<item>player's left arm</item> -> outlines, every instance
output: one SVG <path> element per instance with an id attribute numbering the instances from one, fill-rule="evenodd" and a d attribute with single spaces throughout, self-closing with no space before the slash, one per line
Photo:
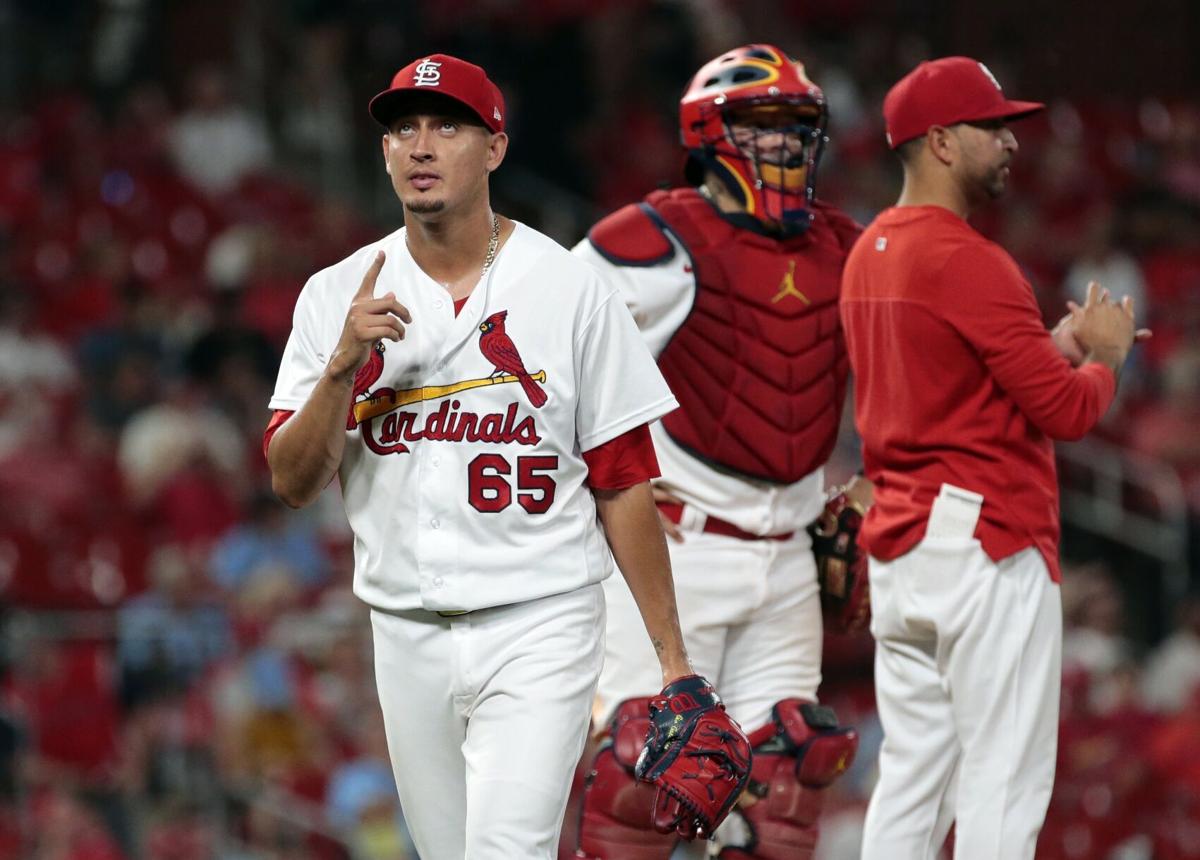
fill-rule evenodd
<path id="1" fill-rule="evenodd" d="M 661 665 L 664 686 L 677 678 L 693 672 L 684 644 L 679 622 L 668 550 L 649 481 L 644 481 L 621 489 L 593 489 L 599 515 L 615 560 L 625 579 L 636 602 Z"/>
<path id="2" fill-rule="evenodd" d="M 659 659 L 665 683 L 692 673 L 679 626 L 669 555 L 649 481 L 660 475 L 648 424 L 678 406 L 643 341 L 627 308 L 611 288 L 606 288 L 579 335 L 577 354 L 577 375 L 580 381 L 580 395 L 576 409 L 577 443 L 588 466 L 588 480 L 611 551 L 635 599 Z"/>

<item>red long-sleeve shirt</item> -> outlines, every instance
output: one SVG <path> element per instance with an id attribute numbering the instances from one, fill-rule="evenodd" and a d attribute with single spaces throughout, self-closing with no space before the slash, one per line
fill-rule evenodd
<path id="1" fill-rule="evenodd" d="M 858 240 L 842 274 L 841 315 L 856 388 L 856 422 L 863 441 L 865 473 L 875 484 L 875 503 L 864 524 L 860 539 L 872 556 L 888 561 L 908 551 L 923 537 L 930 508 L 943 482 L 983 494 L 984 501 L 975 534 L 990 557 L 996 561 L 1035 545 L 1058 582 L 1059 505 L 1052 439 L 1078 439 L 1102 417 L 1115 393 L 1115 378 L 1108 368 L 1092 362 L 1074 370 L 1058 351 L 1045 328 L 1030 287 L 1009 255 L 946 208 L 930 206 L 893 208 L 883 212 Z"/>

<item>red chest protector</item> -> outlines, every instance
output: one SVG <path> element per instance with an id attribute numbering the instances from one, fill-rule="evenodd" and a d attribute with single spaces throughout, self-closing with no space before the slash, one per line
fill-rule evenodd
<path id="1" fill-rule="evenodd" d="M 691 311 L 659 356 L 659 367 L 682 407 L 663 418 L 663 426 L 677 443 L 704 461 L 749 477 L 781 484 L 796 482 L 824 463 L 833 450 L 845 393 L 848 363 L 840 327 L 837 302 L 842 264 L 861 228 L 836 209 L 817 203 L 815 220 L 806 234 L 781 241 L 732 225 L 692 188 L 655 192 L 640 206 L 629 206 L 597 224 L 588 238 L 612 260 L 634 265 L 661 262 L 670 249 L 661 231 L 670 231 L 688 252 L 698 285 Z"/>

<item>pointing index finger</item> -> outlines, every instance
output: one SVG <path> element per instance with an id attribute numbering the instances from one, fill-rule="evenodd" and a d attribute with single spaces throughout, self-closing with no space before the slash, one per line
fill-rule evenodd
<path id="1" fill-rule="evenodd" d="M 377 279 L 387 256 L 381 249 L 377 253 L 371 265 L 365 274 L 359 289 L 355 298 L 369 297 L 373 296 Z"/>

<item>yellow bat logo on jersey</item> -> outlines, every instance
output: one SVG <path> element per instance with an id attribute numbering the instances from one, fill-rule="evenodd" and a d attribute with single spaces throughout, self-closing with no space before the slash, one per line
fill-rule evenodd
<path id="1" fill-rule="evenodd" d="M 394 390 L 386 388 L 379 389 L 366 399 L 354 404 L 354 418 L 360 423 L 390 412 L 409 404 L 448 397 L 458 393 L 476 388 L 492 385 L 516 383 L 520 381 L 516 375 L 502 375 L 466 380 L 441 386 L 427 386 L 416 388 Z M 544 382 L 547 374 L 542 369 L 529 377 L 539 382 Z"/>

